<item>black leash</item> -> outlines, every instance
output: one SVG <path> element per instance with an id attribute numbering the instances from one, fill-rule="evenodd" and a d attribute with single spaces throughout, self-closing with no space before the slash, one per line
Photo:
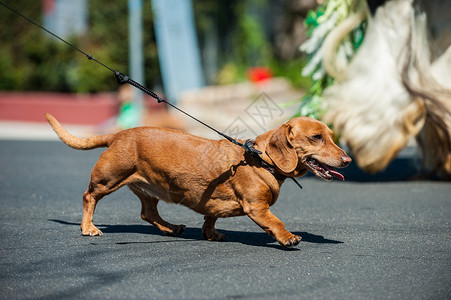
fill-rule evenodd
<path id="1" fill-rule="evenodd" d="M 229 136 L 223 133 L 184 111 L 159 96 L 155 93 L 132 79 L 128 76 L 123 74 L 122 73 L 111 68 L 93 57 L 92 55 L 85 52 L 47 29 L 21 13 L 0 1 L 0 4 L 26 20 L 59 40 L 80 53 L 86 56 L 90 60 L 94 61 L 105 68 L 113 72 L 119 84 L 123 84 L 127 83 L 135 87 L 154 98 L 160 103 L 165 103 L 171 107 L 182 113 L 215 132 L 229 141 L 243 148 L 247 152 L 259 163 L 266 169 L 272 173 L 278 180 L 282 180 L 282 176 L 275 171 L 276 167 L 266 161 L 260 156 L 262 152 L 254 148 L 251 139 L 247 140 L 244 144 Z M 290 178 L 302 189 L 302 187 L 298 181 L 293 177 L 287 177 Z"/>

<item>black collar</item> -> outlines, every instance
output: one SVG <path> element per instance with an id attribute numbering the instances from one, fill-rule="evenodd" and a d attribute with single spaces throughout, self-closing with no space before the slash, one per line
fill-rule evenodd
<path id="1" fill-rule="evenodd" d="M 273 165 L 265 161 L 260 155 L 262 152 L 254 148 L 255 143 L 256 142 L 249 139 L 244 144 L 246 148 L 244 149 L 249 153 L 250 153 L 254 160 L 273 175 L 276 179 L 276 180 L 284 182 L 283 181 L 288 177 L 277 172 L 276 167 Z"/>
<path id="2" fill-rule="evenodd" d="M 302 189 L 302 187 L 300 183 L 293 177 L 286 176 L 279 173 L 274 165 L 271 164 L 265 161 L 260 155 L 262 152 L 254 148 L 255 141 L 248 139 L 242 146 L 245 150 L 247 152 L 252 156 L 254 160 L 264 168 L 270 172 L 276 179 L 277 180 L 282 182 L 287 178 L 291 178 L 300 189 Z"/>

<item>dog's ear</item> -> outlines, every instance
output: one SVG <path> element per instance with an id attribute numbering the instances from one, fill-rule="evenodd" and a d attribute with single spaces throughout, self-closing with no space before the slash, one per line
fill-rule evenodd
<path id="1" fill-rule="evenodd" d="M 291 173 L 297 167 L 298 163 L 298 158 L 295 150 L 289 140 L 289 134 L 291 127 L 285 124 L 283 124 L 276 130 L 270 138 L 269 142 L 266 148 L 266 153 L 280 170 L 285 173 Z"/>

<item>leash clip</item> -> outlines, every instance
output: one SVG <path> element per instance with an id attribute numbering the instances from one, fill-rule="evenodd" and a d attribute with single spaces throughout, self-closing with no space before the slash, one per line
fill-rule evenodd
<path id="1" fill-rule="evenodd" d="M 116 77 L 117 81 L 119 84 L 123 84 L 129 82 L 129 77 L 125 75 L 118 71 L 114 71 L 114 73 Z"/>
<path id="2" fill-rule="evenodd" d="M 250 139 L 246 140 L 243 146 L 244 150 L 254 155 L 256 154 L 258 155 L 262 154 L 262 152 L 254 148 L 253 143 Z"/>

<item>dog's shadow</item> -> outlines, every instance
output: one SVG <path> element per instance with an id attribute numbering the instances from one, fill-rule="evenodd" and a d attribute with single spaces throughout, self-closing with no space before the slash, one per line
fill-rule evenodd
<path id="1" fill-rule="evenodd" d="M 218 231 L 226 236 L 227 242 L 232 242 L 255 246 L 259 246 L 272 247 L 287 250 L 300 250 L 297 248 L 285 248 L 276 243 L 275 240 L 264 232 L 248 232 L 225 230 L 218 229 Z M 154 226 L 148 225 L 97 225 L 103 233 L 135 233 L 157 235 L 162 236 L 166 236 Z M 344 242 L 328 239 L 320 235 L 317 235 L 306 232 L 292 232 L 302 238 L 301 242 L 304 242 L 318 244 L 340 244 Z M 201 228 L 189 228 L 187 227 L 181 235 L 174 241 L 187 240 L 206 240 L 203 236 Z M 79 226 L 80 224 L 61 220 L 49 219 L 49 221 L 64 225 L 75 226 Z M 117 242 L 121 245 L 144 243 L 154 243 L 152 242 L 132 242 Z"/>

